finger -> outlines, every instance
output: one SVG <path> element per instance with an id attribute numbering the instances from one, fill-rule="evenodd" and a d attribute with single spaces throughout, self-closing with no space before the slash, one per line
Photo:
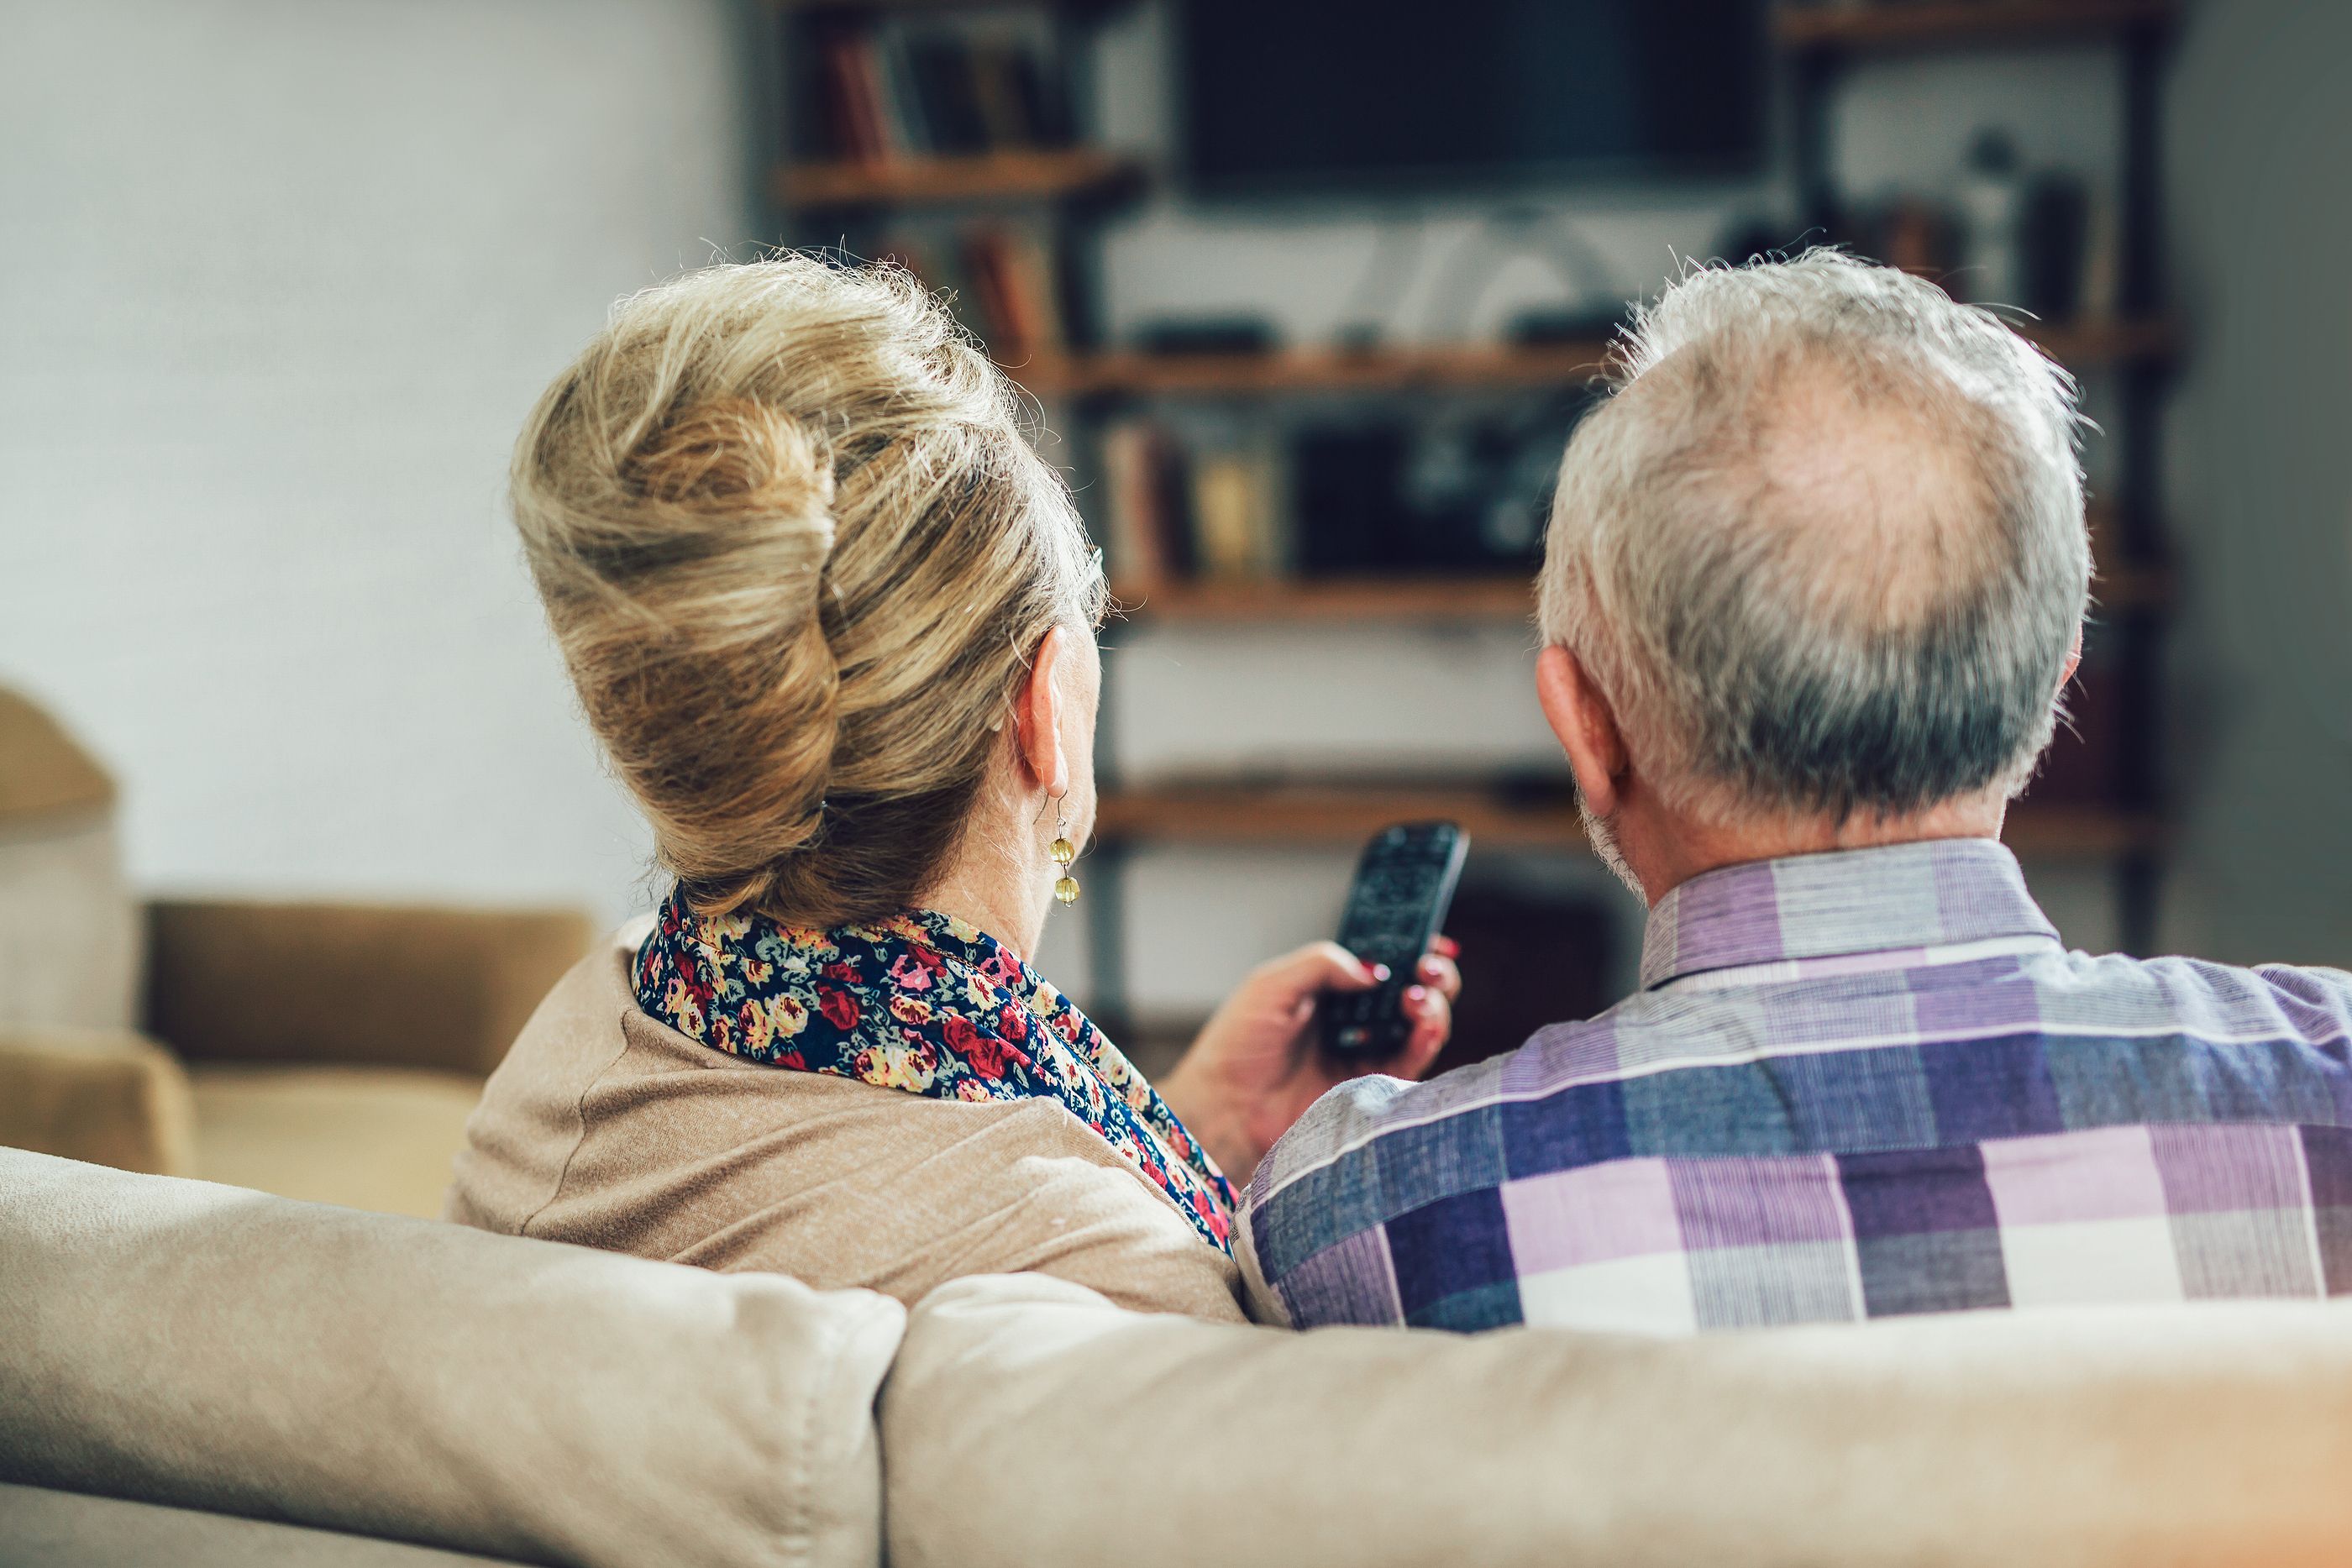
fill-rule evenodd
<path id="1" fill-rule="evenodd" d="M 1461 948 L 1459 942 L 1448 936 L 1441 934 L 1434 938 L 1432 944 L 1433 950 L 1447 958 L 1459 958 Z"/>
<path id="2" fill-rule="evenodd" d="M 1451 1000 L 1458 997 L 1462 988 L 1462 979 L 1458 967 L 1451 958 L 1435 952 L 1423 956 L 1416 967 L 1416 979 Z"/>
<path id="3" fill-rule="evenodd" d="M 1406 1045 L 1390 1070 L 1399 1076 L 1416 1079 L 1425 1073 L 1451 1036 L 1451 1005 L 1442 994 L 1415 986 L 1405 992 L 1405 1007 L 1413 1022 Z"/>
<path id="4" fill-rule="evenodd" d="M 1400 1008 L 1407 1019 L 1415 1037 L 1433 1032 L 1441 1042 L 1451 1033 L 1451 1002 L 1444 994 L 1430 988 L 1415 985 L 1405 988 L 1400 998 Z"/>

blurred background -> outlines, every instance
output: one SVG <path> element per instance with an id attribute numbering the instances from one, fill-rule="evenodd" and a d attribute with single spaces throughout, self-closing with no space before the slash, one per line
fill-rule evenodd
<path id="1" fill-rule="evenodd" d="M 1683 263 L 1829 240 L 1915 268 L 2016 317 L 2084 381 L 2102 599 L 2071 732 L 2011 823 L 2032 883 L 2074 945 L 2352 964 L 2352 292 L 2346 286 L 2352 8 L 2314 0 L 1452 0 L 1444 5 L 1279 0 L 87 0 L 0 12 L 0 681 L 63 725 L 108 778 L 129 887 L 140 896 L 577 907 L 610 925 L 656 896 L 646 833 L 599 765 L 548 643 L 501 507 L 508 448 L 533 397 L 625 291 L 772 243 L 897 257 L 940 288 L 1037 401 L 1045 452 L 1068 471 L 1128 612 L 1109 628 L 1102 828 L 1041 963 L 1150 1056 L 1188 1031 L 1250 963 L 1333 929 L 1357 845 L 1393 818 L 1454 815 L 1476 841 L 1454 922 L 1470 985 L 1457 1060 L 1516 1044 L 1532 1024 L 1601 1008 L 1630 984 L 1642 913 L 1586 853 L 1530 689 L 1529 578 L 1551 476 L 1613 324 Z"/>

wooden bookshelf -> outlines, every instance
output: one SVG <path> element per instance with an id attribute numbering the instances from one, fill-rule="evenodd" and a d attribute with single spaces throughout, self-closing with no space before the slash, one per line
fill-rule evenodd
<path id="1" fill-rule="evenodd" d="M 1894 51 L 2094 40 L 2135 28 L 2170 24 L 2179 13 L 2174 0 L 1904 0 L 1900 3 L 1783 5 L 1775 12 L 1774 31 L 1782 46 L 1798 50 Z"/>
<path id="2" fill-rule="evenodd" d="M 1585 842 L 1577 810 L 1564 790 L 1543 789 L 1522 794 L 1472 785 L 1227 784 L 1216 783 L 1137 789 L 1105 795 L 1099 803 L 1095 837 L 1103 844 L 1158 842 L 1251 846 L 1358 844 L 1394 821 L 1444 818 L 1458 821 L 1481 847 L 1577 848 Z"/>
<path id="3" fill-rule="evenodd" d="M 2123 366 L 2164 364 L 2178 352 L 2179 336 L 2177 324 L 2166 317 L 2145 319 L 2052 325 L 2032 322 L 2014 323 L 2021 335 L 2070 369 L 2108 369 Z"/>
<path id="4" fill-rule="evenodd" d="M 1533 570 L 1520 574 L 1366 578 L 1174 580 L 1152 584 L 1113 582 L 1112 592 L 1125 619 L 1144 622 L 1180 623 L 1391 622 L 1512 623 L 1528 621 L 1534 613 Z M 2169 607 L 2176 594 L 2176 577 L 2161 567 L 2103 569 L 2094 581 L 2094 614 L 2103 615 Z"/>
<path id="5" fill-rule="evenodd" d="M 1197 622 L 1255 621 L 1309 622 L 1395 620 L 1484 622 L 1528 620 L 1534 612 L 1532 572 L 1454 576 L 1360 577 L 1224 581 L 1213 580 L 1113 584 L 1113 594 L 1128 617 L 1139 620 Z"/>
<path id="6" fill-rule="evenodd" d="M 1230 580 L 1198 578 L 1155 581 L 1115 580 L 1111 593 L 1127 620 L 1164 623 L 1407 622 L 1526 622 L 1534 612 L 1534 572 L 1529 571 Z M 2176 578 L 2165 564 L 2133 564 L 2119 559 L 2116 548 L 2118 524 L 2112 503 L 2094 499 L 2086 514 L 2094 557 L 2094 613 L 2101 617 L 2168 608 L 2175 598 Z"/>
<path id="7" fill-rule="evenodd" d="M 1353 847 L 1395 821 L 1443 818 L 1459 822 L 1481 849 L 1575 850 L 1586 843 L 1577 810 L 1566 789 L 1435 784 L 1356 785 L 1197 784 L 1132 789 L 1105 795 L 1099 804 L 1096 837 L 1106 846 L 1170 843 L 1241 847 Z M 2121 852 L 2155 849 L 2163 840 L 2161 825 L 2154 817 L 2102 808 L 2019 804 L 2009 814 L 2003 841 L 2021 855 L 2042 859 L 2103 859 Z"/>
<path id="8" fill-rule="evenodd" d="M 1610 346 L 1603 340 L 1543 346 L 1448 345 L 1355 351 L 1326 348 L 1285 349 L 1253 354 L 1164 354 L 1116 350 L 1007 365 L 1006 371 L 1036 395 L 1272 396 L 1293 393 L 1409 391 L 1417 389 L 1495 390 L 1578 385 L 1601 374 Z M 2175 352 L 2178 333 L 2168 319 L 2052 325 L 2021 322 L 2018 330 L 2071 369 L 2088 370 L 2164 361 Z"/>
<path id="9" fill-rule="evenodd" d="M 797 161 L 782 164 L 773 173 L 774 195 L 787 205 L 803 209 L 876 205 L 949 204 L 996 201 L 1056 201 L 1111 195 L 1141 181 L 1143 169 L 1136 159 L 1092 147 L 1006 151 L 969 156 L 927 156 L 868 162 Z"/>
<path id="10" fill-rule="evenodd" d="M 2176 0 L 1832 0 L 1777 7 L 1770 24 L 1795 80 L 1799 128 L 1791 153 L 1802 216 L 1831 221 L 1827 101 L 1848 68 L 1873 57 L 2117 39 L 2127 74 L 2120 298 L 2132 319 L 2018 329 L 2073 371 L 2112 375 L 2124 390 L 2120 474 L 2110 486 L 2136 526 L 2127 542 L 2109 507 L 2095 509 L 2096 609 L 2114 650 L 2153 649 L 2175 584 L 2150 531 L 2164 507 L 2138 410 L 2176 357 L 2181 340 L 2146 267 L 2156 233 L 2154 136 L 2159 49 L 2180 9 Z M 1440 815 L 1461 821 L 1487 850 L 1576 852 L 1583 842 L 1575 810 L 1558 780 L 1401 782 L 1373 777 L 1314 784 L 1186 783 L 1108 792 L 1102 803 L 1103 883 L 1092 903 L 1101 1002 L 1116 1009 L 1124 996 L 1118 927 L 1129 904 L 1113 869 L 1128 848 L 1143 843 L 1351 848 L 1389 821 Z M 1358 349 L 1297 346 L 1260 353 L 1161 354 L 1129 350 L 1076 351 L 1004 367 L 1033 394 L 1073 401 L 1054 417 L 1085 439 L 1129 399 L 1265 400 L 1383 394 L 1570 394 L 1604 372 L 1609 338 L 1535 345 L 1443 343 Z M 887 233 L 892 209 L 1028 204 L 1045 227 L 1078 302 L 1101 299 L 1102 219 L 1150 176 L 1136 158 L 1086 146 L 860 162 L 787 160 L 774 166 L 769 187 L 808 244 Z M 1113 591 L 1139 622 L 1223 627 L 1278 621 L 1312 631 L 1381 622 L 1525 626 L 1532 610 L 1532 572 L 1238 581 L 1117 582 Z M 2132 948 L 2153 938 L 2132 913 L 2149 906 L 2163 835 L 2153 811 L 2026 804 L 2011 813 L 2008 841 L 2024 855 L 2112 863 Z M 1129 0 L 765 0 L 780 31 L 804 44 L 894 13 L 1046 12 L 1055 28 L 1102 20 Z M 2126 747 L 2123 771 L 2152 778 L 2153 742 Z M 2140 736 L 2155 679 L 2141 672 L 2129 711 Z M 1074 101 L 1088 99 L 1084 50 L 1060 56 L 1075 76 Z M 1098 341 L 1098 323 L 1079 322 L 1076 340 Z"/>
<path id="11" fill-rule="evenodd" d="M 1592 379 L 1602 368 L 1608 345 L 1596 341 L 1542 346 L 1453 345 L 1353 351 L 1328 348 L 1285 349 L 1253 354 L 1163 354 L 1115 350 L 1010 368 L 1010 373 L 1040 395 L 1108 393 L 1217 395 L 1260 395 L 1322 392 L 1388 392 L 1435 387 L 1475 389 L 1570 385 Z"/>

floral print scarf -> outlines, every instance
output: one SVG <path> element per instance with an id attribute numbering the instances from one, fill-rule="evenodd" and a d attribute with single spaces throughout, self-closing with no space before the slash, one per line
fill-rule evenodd
<path id="1" fill-rule="evenodd" d="M 698 915 L 674 892 L 636 957 L 635 995 L 645 1012 L 705 1046 L 773 1067 L 837 1075 L 929 1097 L 979 1102 L 1041 1098 L 1057 1100 L 1169 1197 L 1206 1241 L 1228 1252 L 1234 1194 L 1225 1177 L 1156 1091 L 1080 1009 L 995 939 L 951 915 L 924 910 L 828 930 L 788 926 L 759 915 Z"/>

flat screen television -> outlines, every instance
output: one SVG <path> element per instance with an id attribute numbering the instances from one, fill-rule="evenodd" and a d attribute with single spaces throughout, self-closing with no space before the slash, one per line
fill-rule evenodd
<path id="1" fill-rule="evenodd" d="M 1598 179 L 1730 176 L 1759 168 L 1767 147 L 1765 0 L 1178 0 L 1185 160 L 1193 189 L 1211 196 L 1324 190 L 1406 193 Z"/>

